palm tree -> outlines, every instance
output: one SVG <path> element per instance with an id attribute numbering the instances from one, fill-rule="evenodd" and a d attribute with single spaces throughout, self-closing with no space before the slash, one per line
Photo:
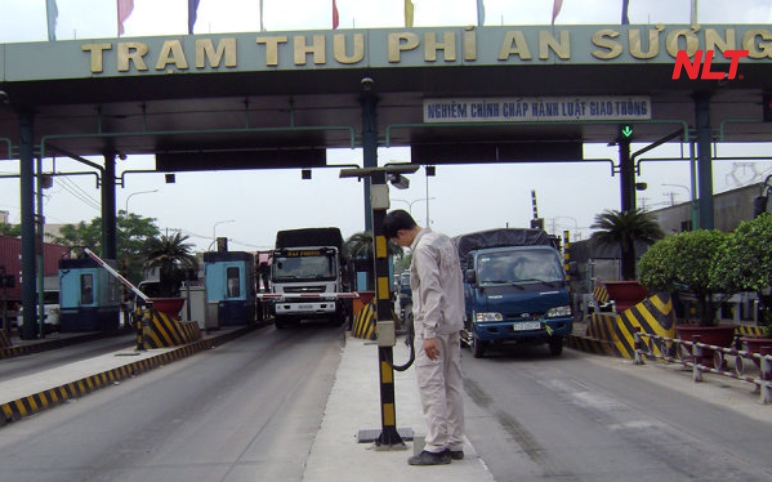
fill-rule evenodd
<path id="1" fill-rule="evenodd" d="M 162 235 L 158 237 L 149 237 L 142 251 L 142 255 L 145 259 L 145 267 L 149 269 L 159 268 L 160 278 L 160 296 L 175 296 L 178 292 L 180 286 L 185 277 L 186 270 L 198 270 L 198 262 L 195 255 L 191 254 L 192 245 L 185 243 L 189 236 L 182 236 L 179 232 L 172 235 Z"/>
<path id="2" fill-rule="evenodd" d="M 601 245 L 617 245 L 620 249 L 622 278 L 627 281 L 636 279 L 636 262 L 637 254 L 635 250 L 636 242 L 642 242 L 649 246 L 658 240 L 663 238 L 664 234 L 654 215 L 639 209 L 630 211 L 623 211 L 607 210 L 595 216 L 595 221 L 591 228 L 600 230 L 592 234 L 591 239 Z"/>
<path id="3" fill-rule="evenodd" d="M 344 250 L 347 258 L 352 259 L 362 258 L 373 259 L 373 235 L 370 231 L 356 233 L 349 237 L 344 244 Z M 400 258 L 403 254 L 402 248 L 398 245 L 388 240 L 388 254 Z"/>

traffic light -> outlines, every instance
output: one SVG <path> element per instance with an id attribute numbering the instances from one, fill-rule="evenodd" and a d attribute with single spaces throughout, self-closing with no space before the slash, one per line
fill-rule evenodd
<path id="1" fill-rule="evenodd" d="M 764 93 L 763 96 L 763 105 L 762 103 L 763 111 L 763 120 L 766 122 L 772 122 L 772 93 Z"/>
<path id="2" fill-rule="evenodd" d="M 623 141 L 630 141 L 633 135 L 633 126 L 631 125 L 621 125 L 620 128 L 619 135 L 619 139 Z"/>

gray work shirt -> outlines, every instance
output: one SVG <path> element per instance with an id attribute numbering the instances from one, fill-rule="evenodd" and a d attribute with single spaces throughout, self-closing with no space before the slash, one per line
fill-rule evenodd
<path id="1" fill-rule="evenodd" d="M 438 334 L 446 335 L 458 332 L 463 329 L 463 323 L 465 315 L 462 273 L 457 252 L 450 238 L 445 235 L 433 232 L 430 228 L 423 228 L 416 236 L 411 246 L 413 256 L 410 269 L 413 300 L 414 324 L 417 338 L 433 338 Z"/>

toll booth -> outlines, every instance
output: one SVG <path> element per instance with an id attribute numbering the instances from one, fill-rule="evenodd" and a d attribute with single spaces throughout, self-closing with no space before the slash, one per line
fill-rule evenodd
<path id="1" fill-rule="evenodd" d="M 58 273 L 60 288 L 60 332 L 85 332 L 96 331 L 105 332 L 114 331 L 119 328 L 120 314 L 120 306 L 122 293 L 117 280 L 95 261 L 91 258 L 60 260 Z M 115 261 L 109 260 L 110 266 L 115 266 Z"/>
<path id="2" fill-rule="evenodd" d="M 208 306 L 213 308 L 216 304 L 217 326 L 228 326 L 245 325 L 254 323 L 256 318 L 256 294 L 255 261 L 254 254 L 245 252 L 208 252 L 204 253 L 204 279 Z"/>

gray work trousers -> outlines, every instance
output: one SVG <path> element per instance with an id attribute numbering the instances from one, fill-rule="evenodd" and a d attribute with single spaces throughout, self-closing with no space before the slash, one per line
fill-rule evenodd
<path id="1" fill-rule="evenodd" d="M 463 410 L 463 385 L 461 365 L 460 333 L 447 335 L 437 335 L 435 339 L 442 354 L 437 360 L 430 360 L 424 351 L 423 338 L 417 338 L 415 367 L 420 396 L 428 432 L 425 438 L 425 450 L 436 454 L 446 449 L 455 450 L 463 450 L 464 415 Z"/>

